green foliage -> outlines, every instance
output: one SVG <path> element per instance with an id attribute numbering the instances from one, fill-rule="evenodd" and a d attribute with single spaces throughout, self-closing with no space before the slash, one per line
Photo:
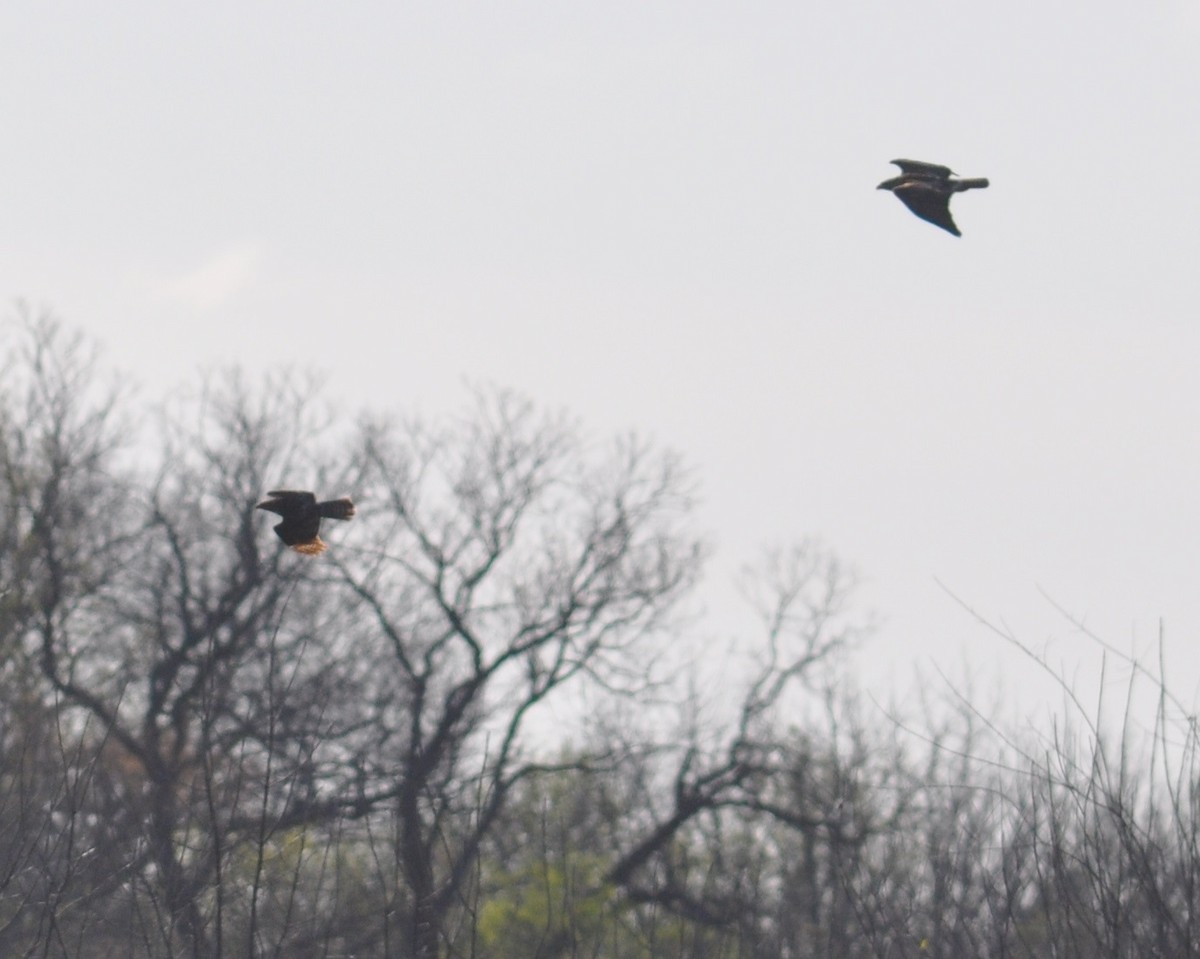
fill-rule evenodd
<path id="1" fill-rule="evenodd" d="M 236 953 L 247 943 L 254 943 L 256 953 L 308 954 L 319 947 L 351 955 L 365 939 L 374 938 L 382 918 L 387 915 L 388 890 L 379 873 L 369 842 L 346 835 L 336 839 L 320 828 L 302 826 L 280 831 L 259 845 L 246 844 L 236 849 L 224 870 L 222 885 L 226 890 L 224 910 L 224 939 L 229 950 Z M 209 894 L 208 911 L 216 910 L 215 889 Z"/>
<path id="2" fill-rule="evenodd" d="M 557 863 L 533 862 L 495 879 L 479 909 L 476 933 L 480 956 L 493 957 L 527 956 L 531 959 L 561 955 L 594 954 L 608 937 L 619 903 L 616 891 L 602 882 L 606 862 L 598 856 L 582 854 L 566 857 Z"/>

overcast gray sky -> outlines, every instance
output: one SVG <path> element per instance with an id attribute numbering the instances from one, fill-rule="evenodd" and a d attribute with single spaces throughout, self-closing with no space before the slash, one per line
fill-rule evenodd
<path id="1" fill-rule="evenodd" d="M 678 450 L 697 468 L 720 583 L 762 546 L 817 534 L 863 574 L 863 599 L 883 620 L 863 670 L 930 664 L 1021 670 L 938 586 L 939 579 L 969 603 L 1070 662 L 1069 627 L 1037 592 L 1039 586 L 1119 647 L 1147 652 L 1164 618 L 1175 690 L 1190 700 L 1199 679 L 1200 310 L 1200 3 L 1182 0 L 1144 3 L 659 3 L 117 3 L 7 3 L 0 7 L 0 296 L 47 307 L 91 335 L 153 395 L 213 364 L 314 366 L 329 372 L 330 393 L 347 404 L 434 411 L 462 402 L 466 380 L 495 382 L 572 411 L 597 432 L 636 430 Z M 897 156 L 943 163 L 993 185 L 953 200 L 961 240 L 916 219 L 877 186 Z"/>

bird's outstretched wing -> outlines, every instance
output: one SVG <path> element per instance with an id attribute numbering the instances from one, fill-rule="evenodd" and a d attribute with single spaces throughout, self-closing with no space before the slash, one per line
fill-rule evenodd
<path id="1" fill-rule="evenodd" d="M 283 521 L 275 526 L 276 533 L 284 543 L 300 552 L 314 552 L 303 547 L 311 544 L 321 544 L 315 552 L 321 552 L 325 548 L 319 538 L 320 517 L 313 509 L 304 511 L 283 513 Z"/>
<path id="2" fill-rule="evenodd" d="M 917 216 L 942 228 L 956 236 L 962 236 L 950 215 L 949 204 L 950 194 L 917 181 L 897 186 L 893 190 L 894 194 Z"/>
<path id="3" fill-rule="evenodd" d="M 913 176 L 940 179 L 947 179 L 953 175 L 953 171 L 947 166 L 919 161 L 903 159 L 896 159 L 889 162 L 898 166 L 903 174 Z"/>
<path id="4" fill-rule="evenodd" d="M 316 502 L 315 494 L 310 491 L 290 490 L 274 490 L 268 492 L 268 496 L 277 499 L 286 509 L 294 509 L 314 506 Z"/>
<path id="5" fill-rule="evenodd" d="M 269 499 L 257 504 L 256 508 L 273 512 L 285 516 L 291 513 L 315 508 L 316 502 L 315 496 L 312 492 L 292 490 L 273 490 L 268 492 Z"/>

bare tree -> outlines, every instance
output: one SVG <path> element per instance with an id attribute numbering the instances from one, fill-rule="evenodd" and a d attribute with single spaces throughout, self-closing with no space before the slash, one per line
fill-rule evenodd
<path id="1" fill-rule="evenodd" d="M 765 629 L 765 651 L 742 689 L 725 685 L 724 694 L 737 702 L 733 724 L 709 734 L 687 720 L 657 752 L 677 755 L 671 768 L 669 789 L 659 791 L 648 776 L 645 800 L 653 802 L 655 794 L 671 797 L 666 807 L 651 813 L 652 827 L 632 833 L 638 841 L 622 844 L 622 853 L 609 872 L 609 881 L 626 888 L 635 899 L 668 903 L 708 922 L 729 921 L 742 906 L 731 899 L 729 909 L 721 910 L 692 901 L 687 889 L 670 881 L 669 863 L 660 862 L 659 874 L 669 880 L 645 885 L 637 878 L 653 860 L 670 854 L 674 837 L 701 814 L 730 809 L 806 824 L 824 820 L 825 810 L 804 810 L 772 800 L 770 784 L 787 770 L 791 759 L 780 723 L 789 705 L 800 706 L 796 693 L 823 688 L 821 671 L 858 640 L 866 627 L 848 606 L 854 580 L 830 552 L 811 542 L 769 554 L 761 567 L 750 572 L 746 580 Z"/>
<path id="2" fill-rule="evenodd" d="M 481 846 L 518 781 L 560 765 L 533 747 L 553 720 L 548 706 L 570 710 L 569 691 L 586 683 L 627 690 L 639 687 L 650 658 L 645 642 L 662 625 L 696 573 L 700 546 L 684 529 L 688 499 L 686 479 L 675 460 L 631 439 L 595 456 L 563 420 L 539 415 L 530 404 L 503 392 L 483 391 L 470 418 L 440 428 L 370 424 L 364 429 L 359 490 L 363 517 L 356 556 L 342 563 L 343 576 L 369 616 L 376 643 L 364 647 L 364 655 L 387 655 L 391 666 L 379 672 L 380 731 L 388 733 L 367 776 L 385 784 L 372 801 L 387 797 L 394 818 L 393 851 L 401 885 L 393 906 L 403 918 L 398 932 L 412 956 L 434 957 L 453 934 L 446 924 L 466 885 Z"/>
<path id="3" fill-rule="evenodd" d="M 43 865 L 36 872 L 57 885 L 38 900 L 51 912 L 42 923 L 66 937 L 63 915 L 89 912 L 55 908 L 85 885 L 92 916 L 109 893 L 107 917 L 118 924 L 127 948 L 171 952 L 182 942 L 195 956 L 220 952 L 222 939 L 221 871 L 231 846 L 261 839 L 271 816 L 297 802 L 297 782 L 277 786 L 269 774 L 297 759 L 297 731 L 336 684 L 337 671 L 289 664 L 290 655 L 324 622 L 304 590 L 291 606 L 303 628 L 286 628 L 285 607 L 307 571 L 284 566 L 276 551 L 262 556 L 252 510 L 268 470 L 281 468 L 308 427 L 303 403 L 283 383 L 255 392 L 231 376 L 185 407 L 193 421 L 170 423 L 161 467 L 150 477 L 133 467 L 141 457 L 132 432 L 117 417 L 120 396 L 103 388 L 79 340 L 67 337 L 53 320 L 24 323 L 21 361 L 6 382 L 3 513 L 4 642 L 16 661 L 36 666 L 42 682 L 23 709 L 48 717 L 50 753 L 62 769 L 53 824 L 43 846 L 60 850 L 67 872 Z M 294 692 L 287 723 L 278 696 L 286 676 Z"/>
<path id="4" fill-rule="evenodd" d="M 0 870 L 4 907 L 0 920 L 0 943 L 19 941 L 30 935 L 66 944 L 68 937 L 57 921 L 60 906 L 94 881 L 110 878 L 98 874 L 79 815 L 90 786 L 95 750 L 78 735 L 79 726 L 65 721 L 61 691 L 45 689 L 43 676 L 75 673 L 73 653 L 57 642 L 71 619 L 81 615 L 109 585 L 130 551 L 124 523 L 124 481 L 105 469 L 120 444 L 114 392 L 96 381 L 93 358 L 79 337 L 67 335 L 56 321 L 23 310 L 5 331 L 7 360 L 0 386 L 0 665 L 0 824 L 3 847 Z"/>
<path id="5" fill-rule="evenodd" d="M 252 389 L 236 374 L 209 383 L 198 397 L 175 404 L 157 456 L 117 422 L 118 398 L 98 391 L 82 347 L 49 322 L 27 326 L 29 351 L 4 403 L 3 641 L 24 663 L 37 708 L 52 710 L 59 738 L 48 740 L 72 789 L 43 777 L 42 786 L 73 803 L 63 819 L 75 851 L 107 872 L 89 879 L 87 916 L 105 915 L 130 951 L 216 955 L 240 938 L 251 953 L 307 940 L 322 910 L 344 906 L 343 887 L 295 874 L 290 894 L 268 888 L 280 843 L 300 830 L 325 865 L 373 862 L 394 888 L 377 911 L 384 944 L 399 934 L 417 955 L 435 955 L 480 847 L 517 781 L 555 765 L 536 744 L 557 739 L 542 714 L 572 687 L 642 688 L 656 636 L 699 568 L 700 545 L 685 532 L 689 483 L 675 460 L 631 439 L 603 451 L 586 446 L 573 427 L 503 393 L 482 394 L 470 417 L 443 427 L 364 427 L 362 444 L 336 475 L 303 390 L 284 377 Z M 316 482 L 346 482 L 367 514 L 321 563 L 283 554 L 252 510 L 262 492 L 301 471 Z M 392 873 L 378 860 L 378 829 L 393 823 Z M 294 903 L 308 895 L 316 908 L 298 920 Z M 62 896 L 30 894 L 23 902 L 55 903 Z"/>

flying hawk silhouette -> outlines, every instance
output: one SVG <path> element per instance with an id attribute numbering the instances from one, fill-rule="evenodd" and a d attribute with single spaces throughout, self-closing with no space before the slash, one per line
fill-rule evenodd
<path id="1" fill-rule="evenodd" d="M 283 520 L 273 528 L 282 541 L 294 550 L 305 555 L 318 555 L 326 550 L 326 545 L 318 536 L 321 518 L 348 520 L 356 514 L 355 506 L 349 497 L 319 502 L 311 491 L 275 490 L 268 492 L 269 499 L 257 504 L 256 508 L 280 514 Z"/>
<path id="2" fill-rule="evenodd" d="M 890 162 L 900 167 L 901 174 L 879 184 L 877 188 L 890 190 L 917 216 L 942 228 L 956 236 L 962 236 L 951 216 L 949 209 L 950 198 L 954 193 L 990 186 L 987 178 L 957 179 L 948 167 L 920 161 L 898 159 Z"/>

